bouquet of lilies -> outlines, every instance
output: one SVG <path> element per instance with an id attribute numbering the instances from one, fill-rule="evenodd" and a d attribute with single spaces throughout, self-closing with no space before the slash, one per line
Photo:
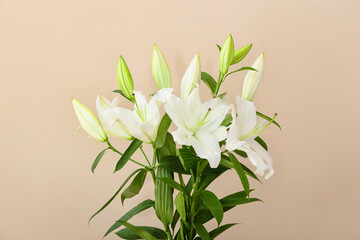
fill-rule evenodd
<path id="1" fill-rule="evenodd" d="M 245 67 L 229 72 L 230 66 L 238 63 L 246 57 L 252 47 L 250 44 L 235 50 L 231 34 L 226 40 L 223 46 L 219 46 L 219 74 L 217 82 L 210 74 L 201 71 L 200 56 L 196 53 L 181 80 L 181 97 L 172 94 L 170 70 L 163 54 L 158 47 L 154 44 L 152 63 L 153 77 L 159 89 L 148 101 L 142 92 L 134 90 L 134 83 L 128 67 L 123 57 L 120 57 L 117 69 L 117 78 L 120 89 L 113 91 L 120 94 L 111 101 L 101 95 L 97 96 L 96 105 L 98 118 L 84 105 L 75 99 L 72 99 L 73 106 L 83 129 L 96 140 L 107 144 L 107 148 L 100 152 L 92 166 L 93 172 L 107 150 L 111 150 L 120 155 L 114 172 L 119 172 L 129 161 L 139 167 L 128 176 L 113 196 L 91 217 L 89 221 L 110 204 L 117 195 L 121 193 L 121 202 L 140 193 L 147 175 L 151 175 L 154 186 L 154 200 L 147 199 L 135 206 L 112 225 L 105 234 L 106 236 L 113 232 L 122 239 L 174 239 L 178 240 L 213 239 L 234 225 L 233 223 L 221 225 L 224 213 L 237 205 L 260 201 L 259 199 L 250 197 L 252 190 L 249 185 L 248 176 L 259 181 L 258 175 L 267 178 L 274 174 L 273 161 L 267 150 L 267 144 L 258 136 L 271 124 L 279 125 L 275 120 L 276 115 L 269 117 L 257 111 L 253 102 L 254 97 L 260 85 L 263 68 L 263 53 L 259 56 L 251 67 Z M 216 194 L 206 189 L 209 185 L 228 170 L 235 170 L 242 186 L 242 190 L 219 199 Z M 244 79 L 242 97 L 236 96 L 236 105 L 226 101 L 226 92 L 219 93 L 221 85 L 228 76 L 240 71 L 248 71 Z M 163 225 L 163 229 L 150 226 L 136 226 L 130 223 L 131 218 L 149 208 L 154 208 L 157 217 Z M 117 137 L 129 140 L 131 144 L 122 152 L 109 143 L 109 136 Z M 209 89 L 213 97 L 205 102 L 200 100 L 199 86 L 202 80 Z M 209 232 L 203 225 L 213 219 L 217 220 L 217 227 Z M 130 101 L 135 108 L 131 110 L 119 106 L 121 96 L 124 101 Z M 152 144 L 152 157 L 149 157 L 143 149 L 143 144 Z M 134 160 L 132 156 L 138 150 L 142 152 L 145 161 Z M 255 173 L 245 166 L 246 158 L 256 167 Z M 176 130 L 168 132 L 172 122 Z M 161 111 L 162 106 L 165 111 Z"/>

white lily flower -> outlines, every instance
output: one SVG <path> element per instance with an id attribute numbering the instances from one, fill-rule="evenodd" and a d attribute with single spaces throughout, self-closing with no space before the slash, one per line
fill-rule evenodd
<path id="1" fill-rule="evenodd" d="M 261 83 L 261 79 L 263 71 L 264 58 L 264 54 L 262 52 L 260 55 L 255 61 L 252 66 L 252 68 L 256 69 L 258 71 L 248 71 L 245 77 L 243 85 L 242 98 L 246 100 L 253 101 L 253 99 Z"/>
<path id="2" fill-rule="evenodd" d="M 73 98 L 72 101 L 75 112 L 80 123 L 82 127 L 89 135 L 93 137 L 99 141 L 104 142 L 108 140 L 108 138 L 102 126 L 99 121 L 96 117 L 85 105 Z"/>
<path id="3" fill-rule="evenodd" d="M 215 168 L 218 166 L 221 158 L 221 152 L 219 142 L 225 139 L 227 135 L 226 126 L 220 126 L 229 110 L 229 105 L 223 100 L 219 98 L 215 98 L 203 103 L 201 103 L 199 92 L 199 87 L 195 87 L 186 99 L 182 99 L 172 94 L 168 95 L 165 102 L 165 110 L 174 123 L 178 128 L 177 130 L 171 133 L 173 136 L 176 142 L 182 145 L 193 146 L 198 156 L 209 161 L 210 167 Z"/>
<path id="4" fill-rule="evenodd" d="M 160 114 L 159 109 L 160 105 L 164 103 L 166 95 L 170 94 L 174 90 L 169 88 L 163 88 L 154 95 L 148 103 L 146 98 L 141 91 L 134 91 L 134 111 L 125 108 L 117 107 L 110 108 L 105 112 L 115 118 L 117 122 L 121 123 L 129 132 L 132 136 L 146 143 L 153 143 L 155 142 L 160 121 Z"/>
<path id="5" fill-rule="evenodd" d="M 190 94 L 193 89 L 197 87 L 200 82 L 201 76 L 201 72 L 200 55 L 196 54 L 194 58 L 193 58 L 184 75 L 183 76 L 181 83 L 181 97 L 182 99 L 186 99 Z"/>
<path id="6" fill-rule="evenodd" d="M 238 108 L 237 112 L 238 114 L 236 119 L 236 114 L 234 108 L 232 112 L 233 121 L 230 127 L 228 137 L 227 136 L 226 149 L 232 151 L 236 149 L 246 152 L 250 161 L 257 169 L 255 173 L 261 176 L 268 170 L 268 172 L 265 177 L 267 179 L 273 175 L 274 171 L 272 166 L 273 164 L 273 160 L 269 154 L 258 142 L 254 140 L 268 125 L 264 126 L 266 122 L 264 119 L 257 117 L 254 103 L 237 97 L 236 100 Z"/>
<path id="7" fill-rule="evenodd" d="M 110 135 L 121 138 L 131 140 L 133 137 L 130 133 L 129 131 L 123 123 L 117 120 L 116 116 L 109 110 L 116 107 L 117 107 L 120 99 L 119 97 L 115 97 L 111 102 L 101 95 L 98 95 L 96 102 L 96 105 L 99 118 L 106 132 Z"/>

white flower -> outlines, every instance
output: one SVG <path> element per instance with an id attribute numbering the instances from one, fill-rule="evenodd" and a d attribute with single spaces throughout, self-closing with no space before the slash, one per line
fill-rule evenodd
<path id="1" fill-rule="evenodd" d="M 168 95 L 165 102 L 165 109 L 167 113 L 178 128 L 177 130 L 171 133 L 173 136 L 176 142 L 182 145 L 193 146 L 198 156 L 209 161 L 210 167 L 215 168 L 218 166 L 221 158 L 221 152 L 219 142 L 225 139 L 227 134 L 225 126 L 220 126 L 229 110 L 229 105 L 223 100 L 219 98 L 212 99 L 204 103 L 201 103 L 198 86 L 192 90 L 189 96 L 185 99 L 180 98 L 172 94 Z"/>
<path id="2" fill-rule="evenodd" d="M 264 54 L 262 53 L 255 61 L 252 66 L 252 68 L 256 69 L 258 71 L 248 71 L 248 72 L 245 77 L 243 85 L 242 98 L 246 100 L 253 101 L 253 99 L 261 83 L 261 79 L 263 71 L 264 58 Z"/>
<path id="3" fill-rule="evenodd" d="M 129 132 L 129 131 L 126 127 L 122 122 L 117 120 L 117 118 L 110 109 L 117 107 L 120 99 L 119 97 L 114 98 L 111 102 L 105 98 L 101 95 L 98 95 L 96 102 L 96 104 L 98 115 L 103 126 L 106 132 L 110 135 L 121 138 L 127 139 L 129 140 L 133 138 L 133 137 Z"/>
<path id="4" fill-rule="evenodd" d="M 103 115 L 109 115 L 115 119 L 115 121 L 125 127 L 132 136 L 146 143 L 154 143 L 156 139 L 157 135 L 158 128 L 160 121 L 160 116 L 159 107 L 165 100 L 166 95 L 170 94 L 174 90 L 169 88 L 163 88 L 154 95 L 148 103 L 146 98 L 141 91 L 134 91 L 134 111 L 119 107 L 113 107 L 108 109 Z"/>
<path id="5" fill-rule="evenodd" d="M 104 142 L 108 140 L 108 138 L 102 126 L 99 121 L 96 117 L 85 105 L 73 98 L 72 101 L 75 112 L 82 127 L 89 135 L 93 137 L 99 141 Z"/>
<path id="6" fill-rule="evenodd" d="M 200 82 L 201 76 L 201 72 L 200 55 L 198 54 L 197 53 L 188 67 L 184 75 L 183 76 L 181 83 L 181 97 L 182 99 L 186 99 L 194 88 L 197 87 Z"/>
<path id="7" fill-rule="evenodd" d="M 229 132 L 227 139 L 226 145 L 226 149 L 230 151 L 237 149 L 241 150 L 247 153 L 248 157 L 250 161 L 257 169 L 255 173 L 261 176 L 268 170 L 268 172 L 265 177 L 267 179 L 273 175 L 274 171 L 272 167 L 273 160 L 269 154 L 258 142 L 254 140 L 267 126 L 264 126 L 266 121 L 262 119 L 257 117 L 255 108 L 254 103 L 237 97 L 236 100 L 238 108 L 238 115 L 236 119 L 236 114 L 234 108 L 232 112 L 233 121 L 230 127 Z"/>

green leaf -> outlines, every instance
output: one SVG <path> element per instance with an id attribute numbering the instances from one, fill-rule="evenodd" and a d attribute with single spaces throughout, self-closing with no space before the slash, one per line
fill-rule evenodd
<path id="1" fill-rule="evenodd" d="M 167 239 L 167 233 L 162 230 L 158 228 L 145 226 L 139 226 L 137 227 L 143 230 L 144 230 L 155 237 L 157 239 Z M 123 239 L 145 239 L 132 231 L 132 230 L 126 228 L 114 233 L 118 236 Z"/>
<path id="2" fill-rule="evenodd" d="M 104 155 L 105 153 L 109 148 L 105 148 L 107 149 L 102 150 L 98 155 L 94 161 L 91 168 L 91 170 L 94 174 L 94 171 L 96 168 L 101 159 Z"/>
<path id="3" fill-rule="evenodd" d="M 161 231 L 163 232 L 162 230 L 150 227 L 138 227 L 131 224 L 125 221 L 118 221 L 123 225 L 129 230 L 137 235 L 137 237 L 135 238 L 126 238 L 124 237 L 122 238 L 129 239 L 141 239 L 141 238 L 149 240 L 157 240 L 158 238 L 151 234 L 150 231 L 158 233 Z M 122 231 L 124 230 L 120 230 L 120 231 L 116 233 L 119 237 L 123 237 L 118 235 L 122 235 Z M 129 232 L 124 232 L 128 234 L 125 236 L 128 236 Z M 162 239 L 166 239 L 166 237 L 165 235 L 165 238 L 159 238 Z M 164 234 L 166 235 L 166 233 Z M 123 235 L 125 235 L 124 233 Z"/>
<path id="4" fill-rule="evenodd" d="M 172 121 L 168 114 L 165 114 L 161 120 L 161 121 L 159 125 L 157 136 L 157 138 L 155 142 L 155 146 L 156 148 L 160 148 L 164 145 L 166 136 L 166 134 Z"/>
<path id="5" fill-rule="evenodd" d="M 234 57 L 232 62 L 231 65 L 233 65 L 239 62 L 245 58 L 251 49 L 252 48 L 252 44 L 248 44 L 250 45 L 247 45 L 238 49 L 234 52 Z"/>
<path id="6" fill-rule="evenodd" d="M 180 160 L 185 170 L 188 171 L 191 169 L 192 169 L 196 168 L 197 164 L 197 163 L 200 159 L 197 155 L 192 152 L 189 148 L 185 147 L 178 149 L 178 151 Z"/>
<path id="7" fill-rule="evenodd" d="M 227 207 L 233 207 L 238 205 L 245 204 L 253 202 L 257 202 L 258 201 L 263 202 L 260 199 L 256 198 L 228 198 L 230 199 L 221 200 L 221 203 L 224 208 Z"/>
<path id="8" fill-rule="evenodd" d="M 235 150 L 232 152 L 234 152 L 238 155 L 244 158 L 248 158 L 248 156 L 246 152 L 239 150 Z"/>
<path id="9" fill-rule="evenodd" d="M 135 177 L 131 183 L 124 191 L 121 195 L 121 200 L 123 205 L 125 199 L 134 197 L 134 196 L 138 194 L 143 186 L 147 174 L 147 170 L 143 169 L 135 176 Z"/>
<path id="10" fill-rule="evenodd" d="M 171 178 L 167 177 L 160 177 L 162 178 L 157 178 L 162 181 L 171 187 L 178 190 L 179 191 L 187 195 L 187 196 L 191 196 L 190 195 L 186 188 L 184 187 L 180 184 L 175 181 Z"/>
<path id="11" fill-rule="evenodd" d="M 136 206 L 134 207 L 120 218 L 120 219 L 111 226 L 105 234 L 104 237 L 105 237 L 113 231 L 118 228 L 122 226 L 122 224 L 118 221 L 127 221 L 132 218 L 132 217 L 149 208 L 154 206 L 154 201 L 152 200 L 147 199 Z"/>
<path id="12" fill-rule="evenodd" d="M 246 192 L 242 191 L 230 195 L 220 199 L 220 201 L 223 207 L 223 211 L 226 212 L 230 210 L 236 206 L 241 204 L 245 204 L 257 201 L 261 201 L 262 200 L 251 198 L 247 198 Z M 195 221 L 203 224 L 209 221 L 214 218 L 212 214 L 209 210 L 209 209 L 204 208 L 206 209 L 202 209 L 197 213 Z"/>
<path id="13" fill-rule="evenodd" d="M 108 206 L 119 193 L 122 189 L 132 177 L 133 176 L 138 172 L 142 170 L 143 169 L 138 169 L 134 171 L 125 179 L 125 180 L 119 188 L 111 198 L 96 212 L 93 214 L 89 220 L 89 224 L 91 220 L 104 209 Z"/>
<path id="14" fill-rule="evenodd" d="M 276 125 L 281 131 L 281 127 L 275 120 L 271 120 L 273 119 L 259 112 L 256 112 L 257 116 L 258 116 L 268 121 L 272 121 L 272 123 Z"/>
<path id="15" fill-rule="evenodd" d="M 262 139 L 258 136 L 254 139 L 254 140 L 258 142 L 266 151 L 268 151 L 268 147 L 264 140 Z"/>
<path id="16" fill-rule="evenodd" d="M 259 71 L 254 68 L 250 67 L 243 67 L 241 68 L 226 74 L 224 78 L 224 79 L 228 76 L 234 73 L 241 71 L 247 70 L 254 71 Z"/>
<path id="17" fill-rule="evenodd" d="M 221 51 L 221 46 L 217 44 L 215 45 L 217 46 L 219 51 Z"/>
<path id="18" fill-rule="evenodd" d="M 174 156 L 167 156 L 163 158 L 162 157 L 161 161 L 158 166 L 160 166 L 169 170 L 173 172 L 175 172 L 183 174 L 190 174 L 190 172 L 185 170 L 179 158 L 180 157 Z"/>
<path id="19" fill-rule="evenodd" d="M 196 231 L 201 238 L 203 240 L 212 240 L 210 236 L 209 235 L 208 231 L 206 229 L 201 223 L 195 222 L 194 224 Z"/>
<path id="20" fill-rule="evenodd" d="M 220 164 L 223 165 L 224 165 L 230 168 L 233 168 L 233 165 L 230 160 L 228 156 L 222 154 L 221 157 L 222 157 L 221 160 Z M 247 167 L 243 164 L 239 162 L 247 175 L 255 179 L 261 183 L 262 183 L 260 179 Z M 243 151 L 235 150 L 233 151 L 238 154 L 242 154 L 244 153 Z M 248 155 L 244 156 L 247 157 L 247 156 Z M 239 155 L 242 156 L 244 155 Z"/>
<path id="21" fill-rule="evenodd" d="M 215 238 L 228 229 L 233 226 L 237 224 L 236 223 L 232 223 L 230 224 L 226 224 L 219 227 L 215 229 L 210 232 L 209 231 L 209 236 L 214 239 Z"/>
<path id="22" fill-rule="evenodd" d="M 117 163 L 115 169 L 114 173 L 115 172 L 119 171 L 128 161 L 137 149 L 141 146 L 142 142 L 141 140 L 135 138 L 131 143 L 127 149 L 125 151 Z"/>
<path id="23" fill-rule="evenodd" d="M 219 226 L 223 218 L 224 212 L 223 214 L 223 209 L 221 203 L 214 193 L 210 191 L 206 190 L 202 190 L 201 192 L 200 190 L 200 196 L 206 206 L 211 212 L 217 221 L 217 222 Z"/>
<path id="24" fill-rule="evenodd" d="M 201 175 L 201 179 L 199 185 L 199 189 L 206 189 L 211 183 L 225 172 L 225 170 L 214 174 L 210 174 L 202 176 Z"/>
<path id="25" fill-rule="evenodd" d="M 180 217 L 179 213 L 176 209 L 173 217 L 173 220 L 171 224 L 171 227 L 174 232 L 174 230 L 176 225 Z"/>
<path id="26" fill-rule="evenodd" d="M 173 189 L 167 184 L 158 178 L 167 178 L 172 179 L 174 174 L 170 171 L 164 168 L 158 166 L 157 171 L 155 185 L 155 210 L 156 214 L 160 220 L 164 225 L 165 226 L 167 226 L 172 223 L 174 210 L 173 209 Z"/>
<path id="27" fill-rule="evenodd" d="M 227 114 L 225 117 L 225 118 L 221 124 L 221 126 L 226 126 L 226 127 L 230 125 L 232 121 L 232 115 L 231 114 Z"/>
<path id="28" fill-rule="evenodd" d="M 185 200 L 184 196 L 182 192 L 179 192 L 175 198 L 175 200 L 174 202 L 177 210 L 179 214 L 183 221 L 186 221 L 186 213 Z"/>
<path id="29" fill-rule="evenodd" d="M 214 93 L 216 88 L 216 84 L 217 84 L 213 77 L 209 74 L 205 72 L 201 72 L 201 81 L 202 79 L 204 83 L 208 86 L 212 93 Z"/>
<path id="30" fill-rule="evenodd" d="M 244 170 L 242 166 L 233 154 L 229 153 L 228 152 L 231 161 L 233 165 L 233 166 L 237 173 L 240 179 L 243 186 L 244 190 L 247 194 L 249 197 L 250 189 L 250 188 L 248 180 Z"/>
<path id="31" fill-rule="evenodd" d="M 157 149 L 159 163 L 163 158 L 167 156 L 172 156 L 176 155 L 176 145 L 171 134 L 168 131 L 166 134 L 165 141 L 164 145 L 161 148 Z"/>
<path id="32" fill-rule="evenodd" d="M 123 92 L 122 90 L 113 90 L 114 93 L 118 93 L 125 98 L 131 102 L 133 101 L 127 97 Z"/>

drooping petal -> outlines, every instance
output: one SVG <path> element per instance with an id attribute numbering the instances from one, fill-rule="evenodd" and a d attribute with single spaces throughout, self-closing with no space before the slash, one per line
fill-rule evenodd
<path id="1" fill-rule="evenodd" d="M 240 137 L 246 135 L 256 127 L 257 121 L 256 109 L 255 108 L 254 103 L 246 100 L 241 99 L 240 97 L 236 97 L 237 107 L 238 105 L 238 111 L 237 124 L 239 128 L 238 130 L 239 130 Z"/>
<path id="2" fill-rule="evenodd" d="M 217 141 L 221 141 L 225 140 L 228 134 L 227 131 L 227 127 L 223 126 L 218 127 L 214 132 L 211 133 L 219 140 Z"/>
<path id="3" fill-rule="evenodd" d="M 226 142 L 226 149 L 230 151 L 232 151 L 236 149 L 240 149 L 240 148 L 244 143 L 244 141 L 240 141 L 239 138 L 238 131 L 238 127 L 235 121 L 233 121 L 232 125 L 230 125 L 229 131 Z"/>
<path id="4" fill-rule="evenodd" d="M 218 139 L 212 134 L 208 132 L 204 131 L 197 131 L 194 137 L 194 141 L 192 144 L 198 156 L 202 158 L 207 159 L 211 168 L 215 168 L 219 165 L 221 157 L 221 150 L 220 148 Z"/>
<path id="5" fill-rule="evenodd" d="M 273 160 L 270 155 L 259 143 L 252 139 L 247 139 L 245 144 L 243 145 L 241 150 L 245 151 L 247 154 L 249 159 L 253 165 L 257 167 L 257 169 L 255 173 L 261 176 L 263 176 L 266 170 L 268 172 L 265 177 L 267 179 L 271 177 L 274 173 L 273 166 L 272 168 L 273 162 Z"/>

